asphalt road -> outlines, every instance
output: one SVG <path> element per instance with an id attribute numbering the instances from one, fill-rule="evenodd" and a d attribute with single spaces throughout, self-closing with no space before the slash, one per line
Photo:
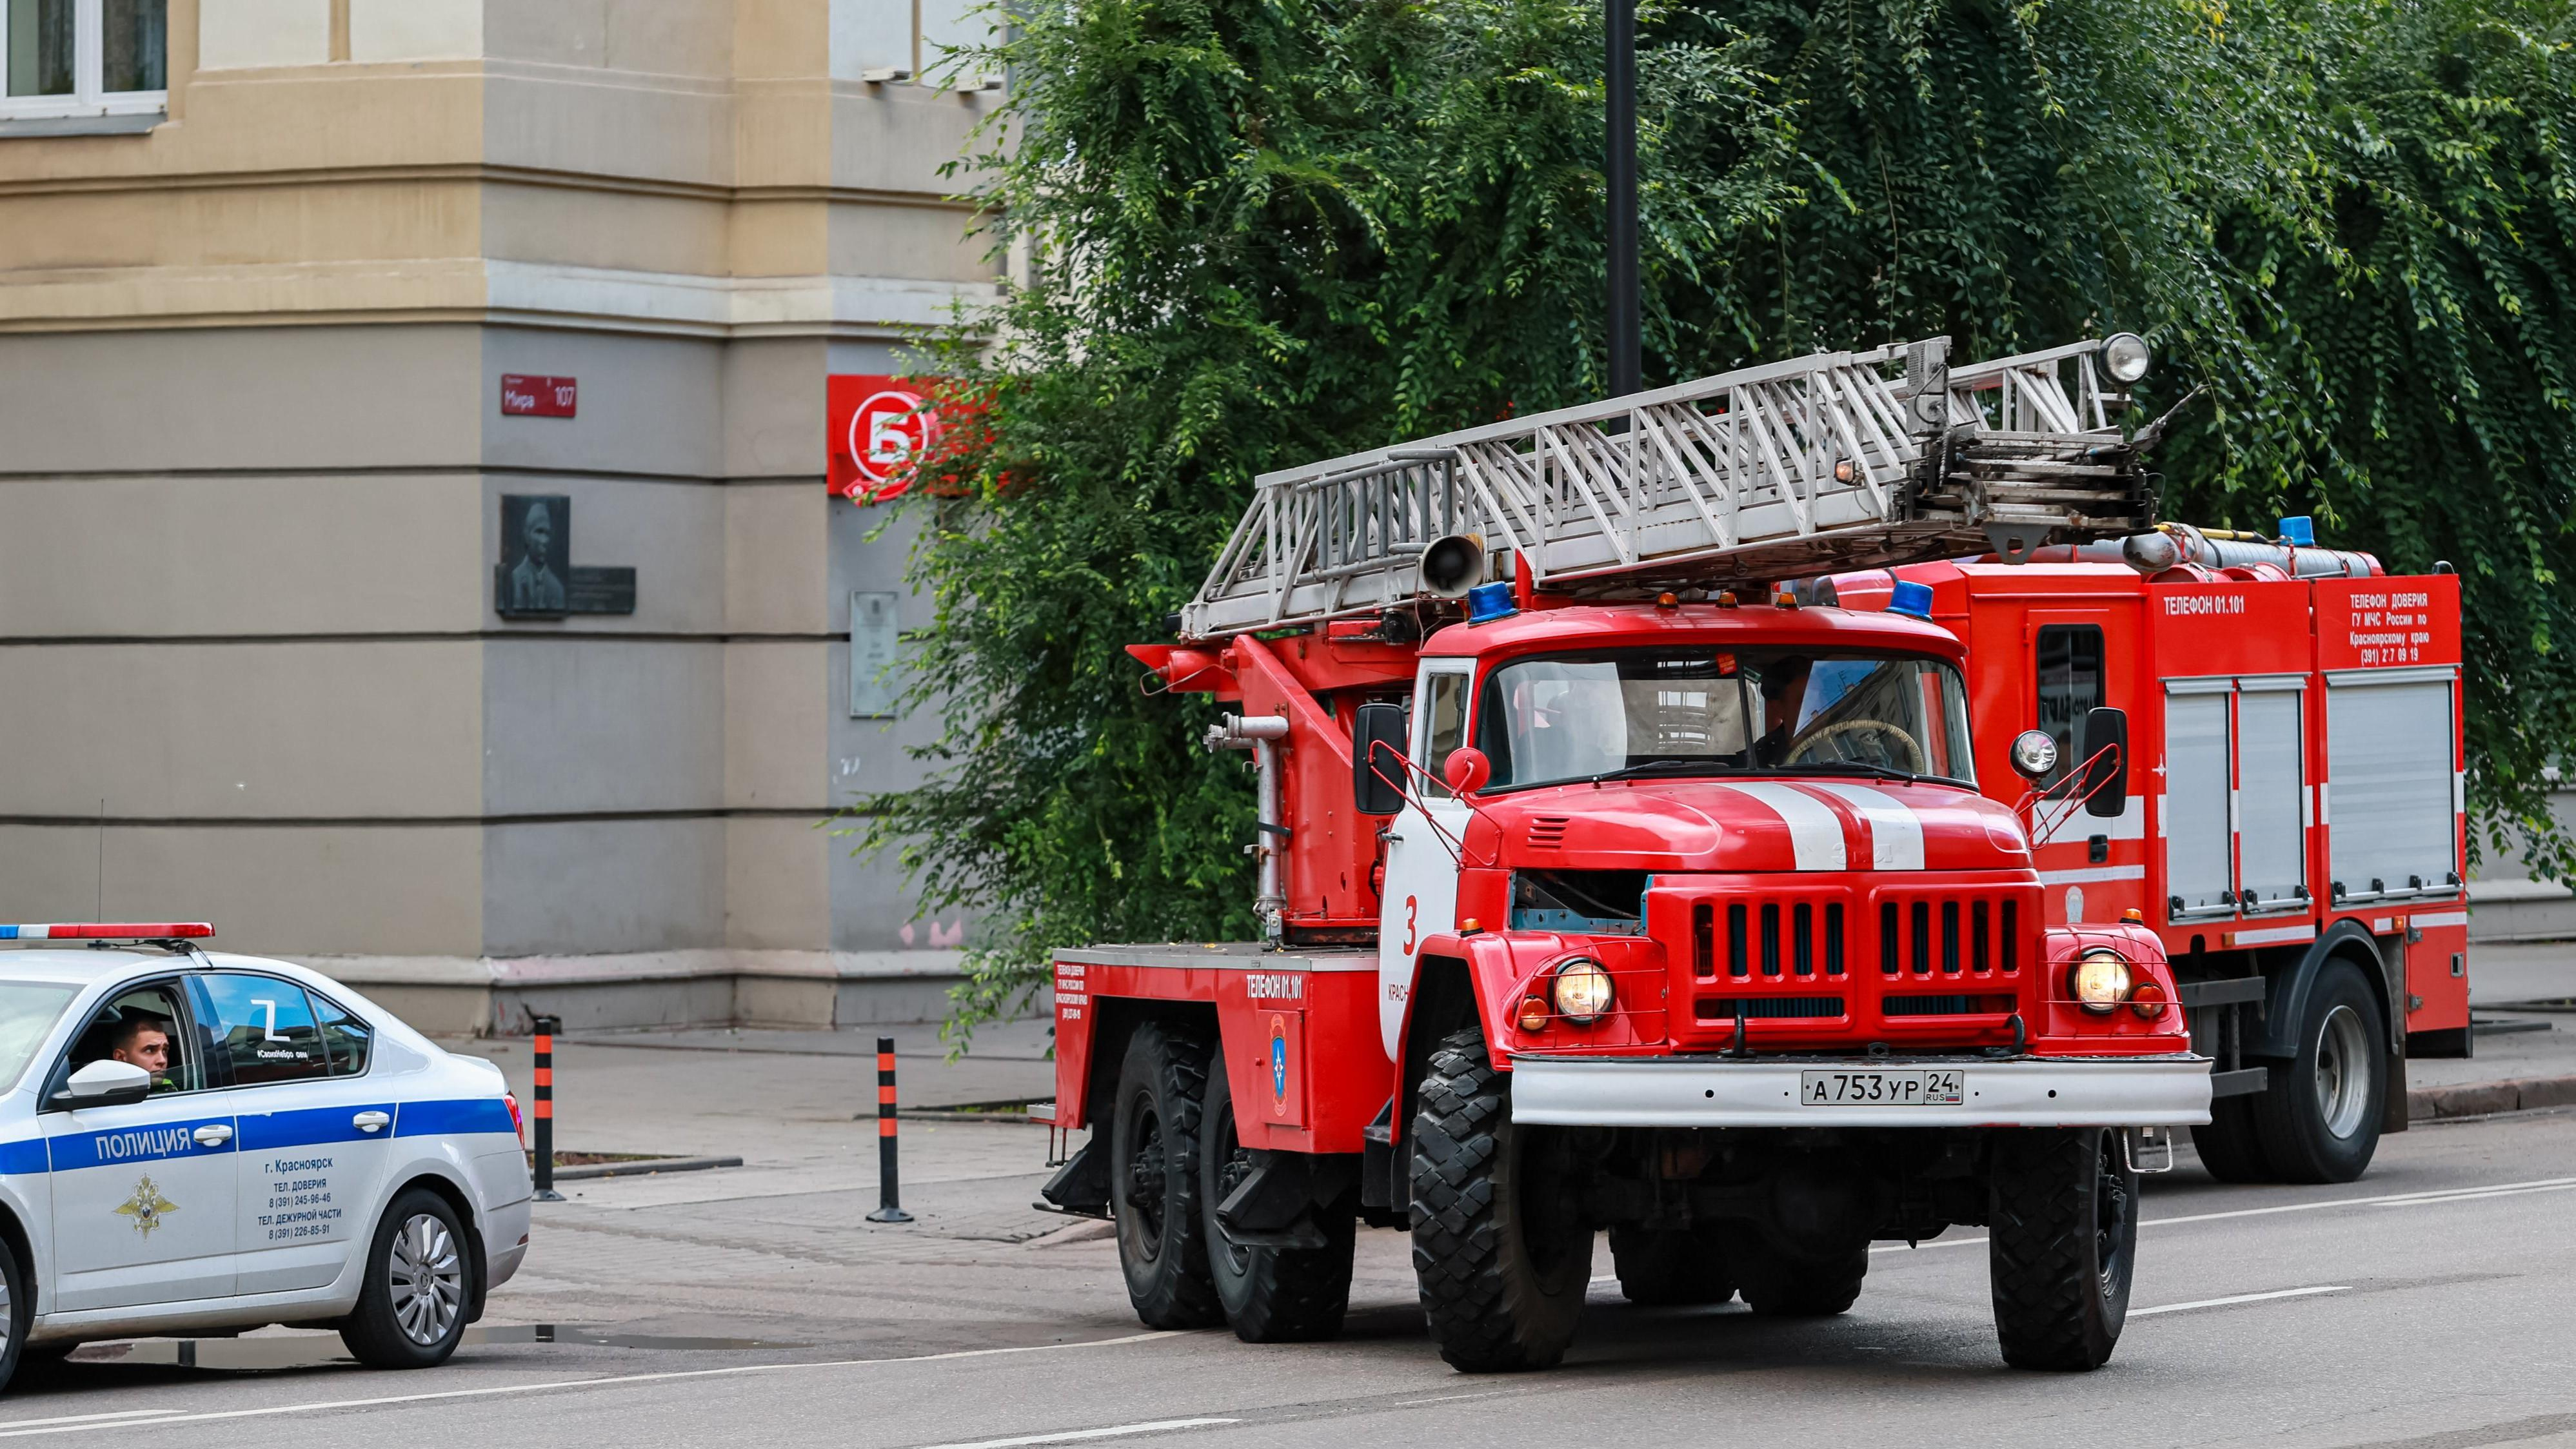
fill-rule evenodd
<path id="1" fill-rule="evenodd" d="M 732 1442 L 885 1446 L 1159 1443 L 1209 1449 L 1338 1441 L 1422 1444 L 1883 1444 L 2388 1446 L 2576 1445 L 2576 1112 L 2427 1126 L 2388 1141 L 2364 1182 L 2325 1189 L 2216 1186 L 2189 1166 L 2151 1185 L 2131 1321 L 2113 1364 L 2089 1376 L 2029 1375 L 2002 1368 L 1993 1346 L 1979 1233 L 1878 1252 L 1860 1304 L 1845 1318 L 1797 1325 L 1754 1320 L 1744 1309 L 1637 1310 L 1600 1282 L 1574 1355 L 1561 1370 L 1517 1377 L 1461 1377 L 1440 1364 L 1421 1332 L 1399 1234 L 1366 1232 L 1350 1332 L 1330 1345 L 1254 1348 L 1222 1332 L 1146 1335 L 1125 1315 L 1109 1244 L 1076 1233 L 1041 1244 L 987 1241 L 946 1253 L 851 1221 L 840 1236 L 908 1250 L 849 1260 L 847 1278 L 806 1277 L 806 1292 L 630 1303 L 657 1333 L 498 1325 L 441 1371 L 374 1373 L 337 1360 L 333 1340 L 302 1335 L 199 1345 L 191 1367 L 165 1342 L 37 1372 L 0 1401 L 0 1436 L 217 1444 L 690 1445 Z M 745 1225 L 779 1219 L 768 1199 L 735 1202 Z M 670 1331 L 687 1322 L 724 1325 L 730 1340 Z M 662 1251 L 646 1228 L 630 1227 L 629 1253 Z M 980 1190 L 1026 1191 L 1012 1178 Z"/>

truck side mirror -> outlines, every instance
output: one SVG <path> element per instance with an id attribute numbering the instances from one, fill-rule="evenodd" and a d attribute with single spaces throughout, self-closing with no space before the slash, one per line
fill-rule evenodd
<path id="1" fill-rule="evenodd" d="M 2091 761 L 2081 785 L 2087 813 L 2096 817 L 2115 818 L 2125 813 L 2128 797 L 2128 724 L 2125 711 L 2112 707 L 2098 707 L 2087 712 L 2078 758 Z"/>
<path id="2" fill-rule="evenodd" d="M 1408 742 L 1406 711 L 1402 705 L 1391 701 L 1369 701 L 1359 705 L 1353 728 L 1354 808 L 1363 815 L 1389 816 L 1400 812 L 1404 803 L 1405 754 Z"/>

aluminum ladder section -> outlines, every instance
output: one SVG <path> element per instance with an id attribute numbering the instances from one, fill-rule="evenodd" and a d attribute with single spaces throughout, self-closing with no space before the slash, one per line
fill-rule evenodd
<path id="1" fill-rule="evenodd" d="M 1422 598 L 1421 556 L 1439 538 L 1473 534 L 1487 551 L 1486 579 L 1525 569 L 1538 587 L 1601 598 L 1795 577 L 1998 549 L 2011 558 L 2043 542 L 2126 535 L 2151 525 L 2152 499 L 2115 422 L 2129 401 L 2095 366 L 2100 340 L 1951 369 L 1945 337 L 1862 352 L 1822 353 L 1261 475 L 1250 507 L 1181 620 L 1181 635 L 1195 639 L 1377 614 Z"/>

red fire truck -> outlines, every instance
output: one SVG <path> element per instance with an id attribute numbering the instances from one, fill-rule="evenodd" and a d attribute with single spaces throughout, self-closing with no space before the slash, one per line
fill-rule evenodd
<path id="1" fill-rule="evenodd" d="M 2023 566 L 1944 561 L 1825 580 L 1815 592 L 1855 608 L 1883 608 L 1898 577 L 1930 586 L 1933 617 L 1968 645 L 1973 727 L 1990 754 L 1978 778 L 2006 786 L 2001 743 L 2023 728 L 2048 732 L 2070 760 L 2083 754 L 2082 722 L 2093 708 L 2116 706 L 2130 722 L 2138 788 L 2116 812 L 2101 798 L 2033 841 L 2046 921 L 2053 927 L 2142 916 L 2172 959 L 2197 1049 L 2215 1059 L 2213 1120 L 2193 1133 L 2203 1164 L 2221 1179 L 2326 1182 L 2358 1177 L 2383 1132 L 2405 1129 L 2405 1059 L 2469 1055 L 2458 580 L 2444 565 L 2426 577 L 2389 577 L 2372 556 L 2315 547 L 2308 519 L 2288 519 L 2275 539 L 2172 526 L 2120 542 L 2044 549 Z M 2041 785 L 2062 794 L 2063 763 Z"/>
<path id="2" fill-rule="evenodd" d="M 2087 1370 L 2109 1358 L 2123 1322 L 2137 1239 L 2137 1173 L 2171 1164 L 2171 1127 L 2209 1121 L 2210 1057 L 2194 1050 L 2158 917 L 2076 910 L 2036 867 L 2073 818 L 2124 820 L 2153 767 L 2132 762 L 2122 704 L 2090 699 L 2076 728 L 2000 741 L 1968 678 L 1992 651 L 1934 621 L 1940 589 L 1884 574 L 1885 608 L 1827 607 L 1773 584 L 1980 552 L 2022 569 L 2041 551 L 2149 532 L 2145 444 L 2116 426 L 2147 352 L 2129 335 L 1953 369 L 1942 343 L 1815 356 L 1272 474 L 1169 643 L 1133 648 L 1159 686 L 1234 703 L 1208 743 L 1249 752 L 1258 782 L 1259 942 L 1070 949 L 1057 956 L 1058 1124 L 1091 1132 L 1043 1191 L 1062 1210 L 1114 1216 L 1130 1299 L 1150 1326 L 1228 1324 L 1249 1341 L 1328 1336 L 1344 1316 L 1357 1223 L 1408 1227 L 1430 1330 L 1444 1358 L 1470 1372 L 1548 1366 L 1571 1342 L 1603 1228 L 1623 1293 L 1647 1303 L 1744 1301 L 1762 1315 L 1839 1314 L 1856 1300 L 1873 1243 L 1984 1226 L 2003 1357 L 2019 1366 Z"/>

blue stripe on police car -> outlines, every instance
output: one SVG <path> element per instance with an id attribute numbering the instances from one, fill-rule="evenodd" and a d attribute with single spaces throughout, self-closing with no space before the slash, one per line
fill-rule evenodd
<path id="1" fill-rule="evenodd" d="M 237 1117 L 242 1150 L 262 1150 L 355 1141 L 383 1140 L 387 1134 L 382 1126 L 371 1132 L 356 1125 L 355 1116 L 369 1112 L 384 1113 L 389 1119 L 396 1112 L 397 1104 L 389 1101 L 253 1114 L 245 1113 Z"/>
<path id="2" fill-rule="evenodd" d="M 225 1115 L 97 1132 L 66 1133 L 48 1139 L 52 1170 L 59 1172 L 116 1164 L 146 1162 L 235 1151 L 234 1118 Z M 209 1144 L 196 1140 L 197 1129 L 214 1125 L 227 1129 L 223 1140 Z"/>
<path id="3" fill-rule="evenodd" d="M 517 1135 L 507 1103 L 501 1098 L 403 1102 L 400 1106 L 394 1129 L 397 1136 L 486 1133 Z"/>

